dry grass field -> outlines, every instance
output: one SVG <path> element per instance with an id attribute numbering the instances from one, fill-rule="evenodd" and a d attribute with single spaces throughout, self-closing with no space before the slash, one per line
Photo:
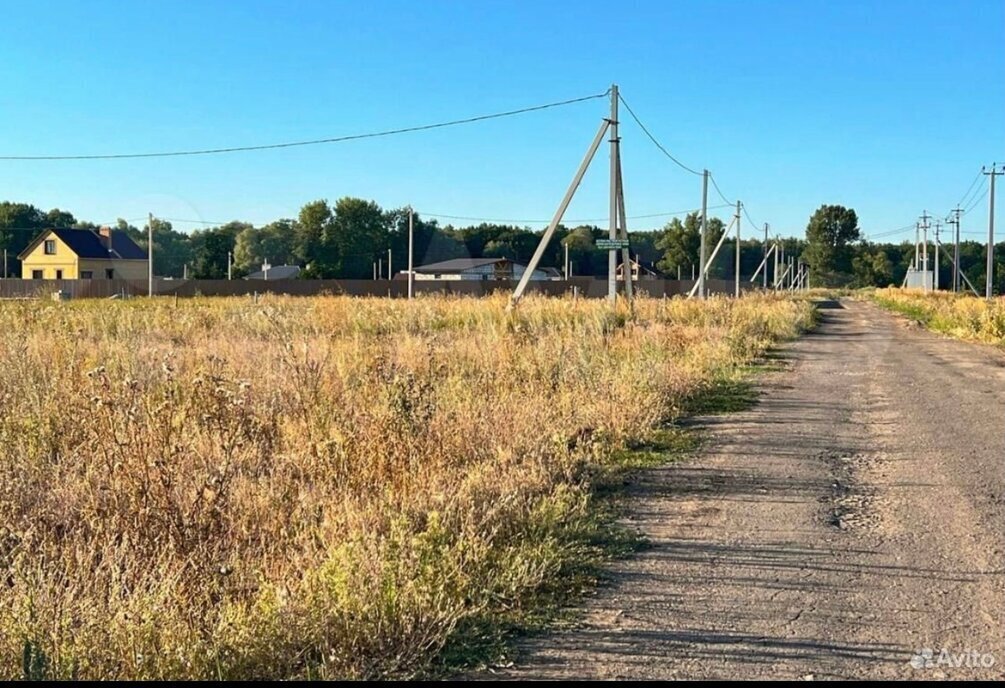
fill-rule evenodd
<path id="1" fill-rule="evenodd" d="M 583 553 L 575 532 L 589 520 L 592 472 L 627 447 L 640 446 L 720 377 L 811 324 L 810 304 L 771 295 L 702 302 L 639 300 L 633 313 L 598 301 L 527 298 L 515 314 L 505 313 L 505 299 L 422 298 L 415 302 L 339 297 L 238 299 L 0 303 L 0 678 L 373 678 L 422 676 L 474 622 L 516 612 Z"/>
<path id="2" fill-rule="evenodd" d="M 891 289 L 876 289 L 871 296 L 877 303 L 889 309 L 916 319 L 932 330 L 961 339 L 1005 346 L 1005 298 L 996 298 L 991 301 L 965 293 L 956 295 L 945 291 L 926 293 L 919 290 Z"/>

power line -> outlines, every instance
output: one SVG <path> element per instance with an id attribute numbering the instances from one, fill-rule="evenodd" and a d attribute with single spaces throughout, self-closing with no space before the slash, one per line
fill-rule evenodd
<path id="1" fill-rule="evenodd" d="M 913 223 L 899 228 L 866 235 L 865 238 L 867 241 L 871 241 L 875 239 L 894 235 L 914 228 L 915 226 Z"/>
<path id="2" fill-rule="evenodd" d="M 735 203 L 726 198 L 726 197 L 718 186 L 713 174 L 709 173 L 709 178 L 711 179 L 713 186 L 718 194 L 725 204 L 730 205 L 735 205 Z"/>
<path id="3" fill-rule="evenodd" d="M 429 212 L 417 210 L 419 214 L 430 218 L 503 223 L 516 224 L 525 223 L 529 224 L 540 223 L 549 223 L 551 220 L 539 219 L 528 219 L 496 218 L 464 216 Z M 630 216 L 625 219 L 647 219 L 659 217 L 666 217 L 700 212 L 700 208 Z M 563 221 L 567 224 L 575 223 L 602 222 L 610 219 L 606 217 L 596 218 L 570 219 Z M 720 209 L 730 206 L 724 205 L 712 206 L 708 209 Z"/>
<path id="4" fill-rule="evenodd" d="M 607 97 L 610 91 L 603 93 L 496 113 L 430 124 L 367 133 L 301 141 L 272 144 L 161 152 L 103 154 L 89 155 L 8 155 L 0 156 L 0 160 L 15 161 L 91 160 L 192 156 L 277 149 L 336 143 L 423 131 L 513 116 Z"/>
<path id="5" fill-rule="evenodd" d="M 979 196 L 975 197 L 969 206 L 964 210 L 962 214 L 965 215 L 970 212 L 986 197 L 989 189 L 985 186 L 983 193 Z"/>
<path id="6" fill-rule="evenodd" d="M 684 164 L 670 153 L 654 136 L 649 130 L 641 121 L 626 101 L 619 94 L 618 98 L 625 107 L 633 119 L 652 142 L 663 154 L 678 166 L 688 172 L 697 176 L 701 176 L 701 173 L 696 171 Z"/>
<path id="7" fill-rule="evenodd" d="M 984 177 L 979 170 L 976 176 L 964 195 L 961 199 L 956 205 L 958 207 L 963 206 L 971 192 L 974 188 L 978 181 Z"/>

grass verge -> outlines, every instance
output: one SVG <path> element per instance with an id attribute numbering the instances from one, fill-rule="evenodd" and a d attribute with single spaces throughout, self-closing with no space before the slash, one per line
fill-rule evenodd
<path id="1" fill-rule="evenodd" d="M 549 607 L 591 582 L 596 561 L 633 545 L 613 528 L 604 494 L 616 492 L 618 472 L 664 456 L 682 441 L 665 430 L 707 394 L 726 406 L 743 388 L 720 389 L 719 381 L 811 324 L 811 304 L 782 295 L 759 295 L 736 300 L 638 300 L 633 310 L 585 300 L 528 298 L 514 314 L 505 312 L 505 299 L 422 298 L 412 302 L 339 297 L 88 302 L 0 303 L 0 595 L 0 678 L 97 679 L 415 678 L 491 655 L 507 625 L 543 623 Z"/>
<path id="2" fill-rule="evenodd" d="M 891 289 L 879 289 L 866 293 L 866 297 L 887 310 L 903 315 L 931 330 L 954 338 L 1005 347 L 1005 298 L 999 297 L 990 301 L 967 294 L 954 294 L 947 292 L 924 292 L 916 290 Z"/>

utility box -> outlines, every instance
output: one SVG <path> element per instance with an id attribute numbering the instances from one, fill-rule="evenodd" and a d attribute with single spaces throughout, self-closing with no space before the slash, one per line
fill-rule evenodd
<path id="1" fill-rule="evenodd" d="M 932 271 L 922 271 L 909 268 L 905 280 L 904 286 L 909 289 L 921 289 L 930 290 L 933 288 L 934 280 Z"/>

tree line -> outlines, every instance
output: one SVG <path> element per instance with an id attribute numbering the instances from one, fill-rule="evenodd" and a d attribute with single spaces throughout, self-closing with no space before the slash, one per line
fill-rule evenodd
<path id="1" fill-rule="evenodd" d="M 158 276 L 226 279 L 229 257 L 235 279 L 261 269 L 262 263 L 300 265 L 302 278 L 372 279 L 375 263 L 381 260 L 386 277 L 388 249 L 396 274 L 408 264 L 408 208 L 384 209 L 372 201 L 344 196 L 333 203 L 321 199 L 304 204 L 296 218 L 282 218 L 258 227 L 238 220 L 189 232 L 178 231 L 169 221 L 153 219 L 154 271 Z M 809 218 L 805 239 L 791 237 L 780 240 L 786 254 L 810 264 L 815 285 L 858 287 L 900 285 L 914 256 L 914 242 L 874 243 L 863 240 L 854 209 L 824 204 Z M 485 223 L 461 227 L 413 214 L 415 265 L 466 257 L 505 257 L 526 265 L 537 246 L 542 231 L 514 225 Z M 668 277 L 689 279 L 698 269 L 700 245 L 700 215 L 693 213 L 673 218 L 658 230 L 630 232 L 631 253 L 645 267 Z M 9 275 L 21 274 L 16 257 L 41 230 L 52 227 L 94 229 L 98 226 L 59 208 L 45 211 L 25 203 L 0 202 L 0 250 L 7 249 Z M 566 246 L 574 276 L 606 277 L 608 252 L 595 249 L 595 240 L 608 236 L 608 230 L 592 224 L 572 227 L 559 226 L 540 266 L 563 269 Z M 961 245 L 961 266 L 978 291 L 983 290 L 985 274 L 984 245 L 966 240 Z M 751 276 L 763 259 L 762 228 L 744 227 L 750 238 L 740 242 L 741 276 Z M 709 271 L 712 278 L 733 279 L 735 263 L 735 240 L 728 238 Z M 114 225 L 146 250 L 148 228 L 120 220 Z M 721 218 L 709 217 L 707 242 L 709 254 L 728 225 Z M 951 283 L 951 267 L 944 258 L 940 270 L 940 284 Z M 998 291 L 1005 291 L 1005 266 L 998 265 L 995 277 Z"/>

